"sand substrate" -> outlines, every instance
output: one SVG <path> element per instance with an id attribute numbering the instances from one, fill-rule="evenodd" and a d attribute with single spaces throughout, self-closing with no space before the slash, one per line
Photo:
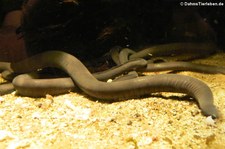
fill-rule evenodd
<path id="1" fill-rule="evenodd" d="M 153 95 L 149 97 L 140 99 L 133 99 L 121 102 L 107 103 L 103 103 L 82 93 L 70 93 L 63 95 L 53 97 L 49 94 L 44 98 L 32 98 L 19 96 L 14 93 L 6 95 L 0 97 L 0 148 L 15 149 L 57 149 L 84 148 L 99 149 L 104 148 L 117 149 L 126 148 L 131 149 L 135 148 L 146 149 L 152 148 L 175 149 L 185 148 L 204 149 L 212 148 L 221 149 L 225 147 L 225 75 L 219 74 L 205 74 L 189 72 L 179 72 L 179 73 L 197 78 L 205 82 L 211 89 L 215 98 L 214 102 L 222 116 L 218 119 L 214 120 L 209 117 L 203 116 L 195 101 L 180 94 L 162 93 Z M 225 54 L 219 53 L 206 59 L 196 60 L 193 62 L 221 66 L 225 66 Z"/>

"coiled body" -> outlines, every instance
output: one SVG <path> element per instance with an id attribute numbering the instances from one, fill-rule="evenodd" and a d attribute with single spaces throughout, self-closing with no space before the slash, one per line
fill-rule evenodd
<path id="1" fill-rule="evenodd" d="M 122 99 L 135 98 L 145 94 L 157 92 L 174 92 L 185 93 L 194 97 L 197 101 L 204 115 L 210 115 L 214 117 L 218 117 L 218 112 L 216 108 L 213 104 L 213 96 L 211 91 L 209 87 L 205 84 L 197 79 L 190 77 L 181 75 L 173 74 L 165 74 L 153 76 L 149 76 L 141 77 L 136 78 L 127 80 L 108 83 L 97 80 L 79 60 L 73 56 L 64 52 L 58 51 L 49 51 L 37 55 L 20 62 L 16 63 L 12 63 L 11 67 L 14 72 L 21 73 L 25 73 L 37 70 L 38 69 L 46 67 L 55 67 L 60 69 L 66 72 L 72 79 L 77 86 L 86 93 L 91 96 L 97 98 L 104 100 L 118 101 Z M 16 85 L 15 89 L 19 89 Z"/>

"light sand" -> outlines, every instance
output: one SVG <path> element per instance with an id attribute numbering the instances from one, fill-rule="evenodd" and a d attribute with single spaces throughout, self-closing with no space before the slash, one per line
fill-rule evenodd
<path id="1" fill-rule="evenodd" d="M 33 99 L 35 98 L 22 97 L 11 94 L 0 97 L 0 148 L 26 148 L 55 149 L 64 148 L 68 149 L 73 148 L 86 148 L 97 149 L 106 148 L 117 149 L 126 148 L 130 149 L 137 148 L 144 149 L 155 148 L 174 149 L 187 148 L 202 149 L 215 148 L 220 149 L 225 148 L 225 75 L 218 74 L 214 75 L 189 72 L 181 72 L 181 74 L 195 77 L 205 82 L 212 90 L 215 97 L 215 104 L 221 112 L 221 117 L 215 121 L 202 115 L 195 101 L 187 100 L 177 100 L 177 98 L 171 96 L 181 96 L 178 94 L 172 94 L 168 93 L 158 94 L 151 97 L 138 100 L 130 100 L 112 103 L 103 103 L 96 101 L 90 100 L 90 97 L 86 96 L 82 93 L 71 93 L 54 97 L 49 95 L 44 98 Z M 194 62 L 221 66 L 225 66 L 225 54 L 221 53 L 208 58 Z"/>

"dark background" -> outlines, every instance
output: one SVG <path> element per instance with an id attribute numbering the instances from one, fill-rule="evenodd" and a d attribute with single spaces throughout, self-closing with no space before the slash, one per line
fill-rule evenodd
<path id="1" fill-rule="evenodd" d="M 95 58 L 107 52 L 112 47 L 118 45 L 135 49 L 139 49 L 152 44 L 157 44 L 173 42 L 216 42 L 220 47 L 224 47 L 225 23 L 225 6 L 191 7 L 184 7 L 180 6 L 180 1 L 158 0 L 84 0 L 80 0 L 77 4 L 72 1 L 66 2 L 62 0 L 38 0 L 38 3 L 29 10 L 24 18 L 21 27 L 21 31 L 24 35 L 28 54 L 31 55 L 48 50 L 63 50 L 73 54 L 80 58 Z M 1 22 L 6 12 L 18 9 L 22 9 L 22 3 L 26 4 L 26 1 L 20 0 L 0 0 L 0 14 Z"/>

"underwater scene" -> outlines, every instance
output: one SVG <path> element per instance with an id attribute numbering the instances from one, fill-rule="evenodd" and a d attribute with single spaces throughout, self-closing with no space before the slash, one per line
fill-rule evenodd
<path id="1" fill-rule="evenodd" d="M 188 148 L 219 149 L 225 148 L 225 3 L 221 0 L 211 1 L 179 0 L 0 0 L 0 148 L 5 149 L 11 148 L 32 149 L 59 149 L 63 148 L 72 149 L 82 148 L 101 149 L 147 149 L 151 148 L 178 149 Z"/>

